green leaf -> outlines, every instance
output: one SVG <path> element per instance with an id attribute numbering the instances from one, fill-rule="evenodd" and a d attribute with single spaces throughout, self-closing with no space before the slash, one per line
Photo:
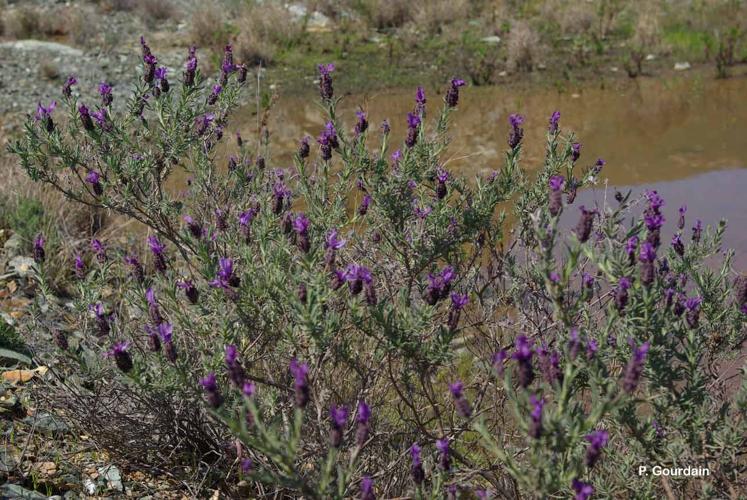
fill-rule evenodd
<path id="1" fill-rule="evenodd" d="M 0 348 L 0 358 L 9 359 L 14 360 L 27 365 L 31 365 L 33 363 L 31 358 L 25 355 L 18 352 L 7 349 Z"/>

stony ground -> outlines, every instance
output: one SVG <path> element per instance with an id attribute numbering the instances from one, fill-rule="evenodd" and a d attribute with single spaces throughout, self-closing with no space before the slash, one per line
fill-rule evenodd
<path id="1" fill-rule="evenodd" d="M 45 350 L 44 340 L 31 341 L 34 333 L 26 329 L 35 290 L 29 279 L 29 273 L 33 260 L 21 252 L 22 245 L 17 235 L 9 235 L 6 231 L 0 230 L 0 313 L 4 339 L 20 337 L 34 345 L 33 352 L 20 344 L 12 349 L 0 349 L 0 499 L 93 498 L 129 497 L 136 498 L 183 498 L 187 495 L 180 485 L 163 478 L 153 477 L 115 462 L 103 451 L 98 449 L 84 429 L 76 429 L 66 422 L 64 408 L 51 408 L 45 400 L 46 383 L 53 375 L 54 367 L 39 365 L 31 358 Z"/>

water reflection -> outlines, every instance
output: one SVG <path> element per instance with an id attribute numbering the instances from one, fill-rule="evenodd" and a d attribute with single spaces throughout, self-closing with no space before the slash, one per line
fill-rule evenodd
<path id="1" fill-rule="evenodd" d="M 687 224 L 683 234 L 683 241 L 688 244 L 692 235 L 691 228 L 697 219 L 702 220 L 704 226 L 710 225 L 714 229 L 720 219 L 727 219 L 723 248 L 736 248 L 735 269 L 747 271 L 747 174 L 747 169 L 730 169 L 713 171 L 679 180 L 657 182 L 645 185 L 645 189 L 656 189 L 666 202 L 662 210 L 666 220 L 662 233 L 663 246 L 667 248 L 676 228 L 679 206 L 687 205 Z M 578 207 L 583 204 L 589 207 L 602 207 L 605 203 L 605 195 L 607 205 L 615 205 L 614 194 L 615 189 L 625 192 L 632 189 L 634 197 L 644 192 L 644 186 L 623 186 L 606 189 L 602 184 L 592 189 L 580 191 L 574 206 Z M 563 212 L 560 223 L 566 227 L 573 227 L 578 219 L 579 209 L 570 207 Z"/>
<path id="2" fill-rule="evenodd" d="M 560 110 L 562 128 L 575 131 L 583 145 L 582 161 L 591 164 L 599 156 L 609 161 L 606 175 L 612 183 L 620 185 L 637 184 L 677 179 L 711 170 L 747 166 L 747 144 L 744 125 L 747 119 L 747 79 L 720 80 L 690 75 L 669 80 L 640 80 L 611 89 L 590 88 L 564 93 L 546 89 L 517 91 L 498 87 L 464 89 L 458 112 L 452 115 L 450 134 L 452 141 L 448 154 L 450 166 L 469 176 L 495 168 L 505 150 L 508 131 L 507 117 L 512 111 L 526 115 L 525 166 L 541 164 L 547 120 L 553 110 Z M 313 96 L 281 98 L 269 122 L 274 152 L 293 151 L 299 138 L 306 134 L 317 137 L 323 125 L 322 113 Z M 352 128 L 355 110 L 360 106 L 367 110 L 373 129 L 385 118 L 391 121 L 395 142 L 401 141 L 406 129 L 406 114 L 413 106 L 414 88 L 359 96 L 346 96 L 341 105 L 341 114 Z M 257 120 L 245 112 L 237 126 L 248 135 Z M 430 91 L 428 105 L 434 111 L 441 107 L 441 97 Z M 280 163 L 287 162 L 289 157 L 275 156 Z"/>
<path id="3" fill-rule="evenodd" d="M 705 224 L 715 224 L 721 217 L 729 220 L 725 246 L 738 249 L 738 262 L 745 268 L 747 245 L 747 144 L 744 125 L 747 121 L 747 79 L 714 80 L 711 76 L 691 73 L 667 80 L 643 79 L 609 88 L 586 88 L 571 92 L 542 89 L 515 90 L 498 87 L 464 89 L 458 110 L 452 115 L 450 133 L 452 140 L 447 153 L 449 168 L 468 177 L 489 172 L 499 165 L 506 147 L 509 113 L 519 112 L 527 116 L 523 166 L 529 169 L 541 166 L 548 117 L 556 109 L 561 112 L 561 125 L 565 131 L 574 130 L 583 146 L 580 164 L 590 165 L 600 156 L 608 161 L 601 178 L 610 185 L 642 191 L 644 187 L 658 189 L 667 200 L 667 217 L 671 227 L 676 219 L 676 209 L 687 203 L 689 219 L 701 218 Z M 305 135 L 317 136 L 324 124 L 322 111 L 311 94 L 307 97 L 282 97 L 272 112 L 269 123 L 274 154 L 270 164 L 274 166 L 288 166 L 299 139 Z M 379 142 L 375 128 L 386 118 L 391 122 L 394 144 L 401 143 L 406 129 L 406 114 L 414 104 L 414 88 L 344 98 L 338 112 L 352 129 L 355 111 L 360 106 L 369 112 L 371 141 Z M 233 127 L 249 138 L 256 125 L 256 116 L 248 109 L 240 113 Z M 599 188 L 581 193 L 578 203 L 592 204 L 601 194 Z M 427 106 L 435 112 L 441 105 L 441 97 L 429 89 Z M 565 217 L 576 217 L 575 209 Z"/>

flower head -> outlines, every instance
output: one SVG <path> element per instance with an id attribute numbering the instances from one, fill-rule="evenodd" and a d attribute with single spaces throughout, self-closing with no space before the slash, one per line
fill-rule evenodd
<path id="1" fill-rule="evenodd" d="M 573 479 L 572 483 L 572 487 L 575 493 L 574 500 L 588 500 L 594 493 L 594 489 L 592 485 L 581 481 L 577 479 Z"/>
<path id="2" fill-rule="evenodd" d="M 560 112 L 556 110 L 551 115 L 549 121 L 549 125 L 548 129 L 549 133 L 554 134 L 558 132 L 559 128 Z"/>
<path id="3" fill-rule="evenodd" d="M 466 82 L 462 79 L 455 78 L 451 80 L 449 89 L 448 89 L 444 99 L 448 107 L 452 108 L 457 106 L 459 98 L 459 88 L 466 85 Z"/>
<path id="4" fill-rule="evenodd" d="M 624 373 L 623 384 L 624 390 L 628 393 L 632 393 L 636 388 L 643 370 L 645 361 L 650 345 L 647 341 L 638 347 L 634 347 L 632 356 L 627 365 Z"/>

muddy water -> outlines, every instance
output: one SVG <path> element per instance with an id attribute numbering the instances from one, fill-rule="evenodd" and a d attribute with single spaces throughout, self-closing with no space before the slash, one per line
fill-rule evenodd
<path id="1" fill-rule="evenodd" d="M 548 116 L 556 109 L 561 112 L 561 126 L 566 131 L 574 131 L 583 146 L 580 163 L 588 166 L 599 156 L 607 160 L 598 188 L 580 195 L 582 203 L 592 204 L 602 196 L 605 179 L 612 186 L 641 190 L 654 186 L 668 200 L 669 220 L 674 223 L 676 208 L 681 204 L 688 203 L 688 214 L 713 225 L 722 217 L 729 219 L 726 245 L 737 248 L 739 262 L 747 264 L 747 100 L 747 79 L 714 80 L 710 74 L 689 73 L 675 78 L 638 80 L 613 88 L 588 87 L 562 93 L 551 89 L 516 90 L 499 87 L 463 89 L 459 110 L 452 115 L 450 131 L 452 141 L 447 154 L 449 168 L 469 177 L 488 172 L 499 165 L 506 147 L 507 116 L 514 111 L 526 116 L 524 166 L 531 169 L 541 164 Z M 282 96 L 272 113 L 269 124 L 274 151 L 294 151 L 298 138 L 306 134 L 317 137 L 323 124 L 322 113 L 311 94 L 309 98 Z M 395 144 L 402 139 L 406 126 L 406 114 L 413 106 L 414 88 L 354 96 L 345 96 L 338 111 L 352 128 L 355 110 L 360 106 L 367 110 L 373 129 L 385 118 L 391 122 Z M 247 110 L 239 115 L 237 128 L 249 137 L 257 119 Z M 441 106 L 441 97 L 432 89 L 427 89 L 428 106 L 435 110 Z M 273 166 L 288 165 L 289 157 L 275 156 Z"/>

